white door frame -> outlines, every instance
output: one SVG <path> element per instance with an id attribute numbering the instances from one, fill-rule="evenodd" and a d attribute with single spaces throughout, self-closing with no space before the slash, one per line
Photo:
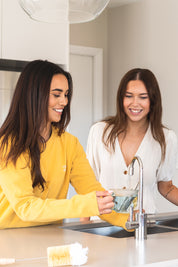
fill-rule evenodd
<path id="1" fill-rule="evenodd" d="M 93 71 L 94 69 L 93 78 L 93 122 L 95 122 L 102 119 L 103 117 L 103 49 L 99 48 L 88 47 L 80 46 L 70 45 L 70 54 L 77 55 L 81 55 L 89 56 L 93 57 Z"/>

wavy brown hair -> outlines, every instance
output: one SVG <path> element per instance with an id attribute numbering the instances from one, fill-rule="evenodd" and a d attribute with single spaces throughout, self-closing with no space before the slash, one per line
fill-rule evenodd
<path id="1" fill-rule="evenodd" d="M 41 152 L 45 147 L 45 140 L 40 134 L 41 127 L 47 123 L 48 117 L 48 103 L 51 80 L 55 74 L 63 74 L 67 79 L 69 87 L 68 100 L 68 104 L 64 109 L 60 121 L 52 123 L 58 130 L 59 137 L 65 130 L 70 121 L 70 106 L 73 88 L 71 75 L 59 66 L 49 61 L 35 60 L 26 65 L 26 66 L 20 75 L 15 89 L 8 114 L 3 124 L 0 129 L 0 140 L 1 138 L 0 151 L 1 159 L 7 165 L 11 161 L 15 165 L 20 155 L 25 152 L 28 152 L 30 162 L 32 179 L 34 188 L 37 185 L 41 185 L 44 191 L 44 185 L 45 181 L 41 173 L 40 166 L 40 156 Z"/>
<path id="2" fill-rule="evenodd" d="M 124 111 L 123 102 L 125 95 L 128 83 L 133 80 L 139 80 L 143 82 L 147 90 L 150 102 L 150 111 L 147 118 L 151 126 L 151 131 L 154 139 L 160 143 L 162 154 L 162 160 L 165 156 L 166 147 L 165 138 L 163 130 L 164 127 L 162 123 L 162 106 L 161 95 L 159 87 L 157 80 L 155 76 L 151 71 L 147 69 L 136 68 L 129 71 L 125 74 L 121 80 L 117 93 L 116 104 L 117 111 L 115 116 L 110 116 L 103 120 L 107 123 L 103 133 L 103 143 L 108 147 L 110 146 L 115 152 L 115 141 L 119 134 L 126 131 L 127 125 L 127 117 Z M 111 130 L 107 136 L 107 132 L 110 128 Z"/>

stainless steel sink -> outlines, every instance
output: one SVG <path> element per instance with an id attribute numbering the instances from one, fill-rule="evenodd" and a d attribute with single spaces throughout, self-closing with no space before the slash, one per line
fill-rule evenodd
<path id="1" fill-rule="evenodd" d="M 117 238 L 121 238 L 134 236 L 134 232 L 129 232 L 120 227 L 114 226 L 106 222 L 100 221 L 92 221 L 85 223 L 87 222 L 79 223 L 81 222 L 71 223 L 67 223 L 60 227 L 60 228 L 73 230 L 76 231 L 89 233 L 97 235 L 113 237 Z M 154 234 L 163 233 L 167 232 L 178 231 L 178 213 L 161 213 L 163 214 L 152 215 L 148 215 L 148 221 L 147 234 Z"/>

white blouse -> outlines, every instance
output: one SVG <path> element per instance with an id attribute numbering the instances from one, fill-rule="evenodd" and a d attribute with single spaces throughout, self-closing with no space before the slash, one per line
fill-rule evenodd
<path id="1" fill-rule="evenodd" d="M 164 162 L 161 163 L 161 148 L 159 143 L 153 138 L 150 127 L 149 127 L 135 155 L 140 157 L 143 163 L 143 207 L 147 213 L 153 213 L 157 212 L 155 195 L 157 188 L 157 181 L 171 181 L 175 174 L 177 159 L 177 139 L 176 135 L 172 130 L 164 129 L 164 131 L 166 142 L 166 153 Z M 106 123 L 104 122 L 98 122 L 91 127 L 88 138 L 86 154 L 98 180 L 99 180 L 103 187 L 109 190 L 110 189 L 127 187 L 129 189 L 135 188 L 139 180 L 139 172 L 138 163 L 135 162 L 134 169 L 134 176 L 128 176 L 128 169 L 121 151 L 118 139 L 116 139 L 115 148 L 115 152 L 111 154 L 106 148 L 102 141 L 103 130 L 104 130 Z"/>

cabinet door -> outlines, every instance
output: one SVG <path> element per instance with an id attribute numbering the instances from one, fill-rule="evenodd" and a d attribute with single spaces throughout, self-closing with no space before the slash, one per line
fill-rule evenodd
<path id="1" fill-rule="evenodd" d="M 69 69 L 73 79 L 73 96 L 71 106 L 71 120 L 68 129 L 68 131 L 77 137 L 85 150 L 89 131 L 90 128 L 93 123 L 103 118 L 103 87 L 102 83 L 103 79 L 103 66 L 102 49 L 96 49 L 91 47 L 71 46 L 70 60 Z M 75 190 L 70 184 L 68 194 L 68 198 L 70 198 L 76 194 Z M 66 222 L 78 221 L 78 219 L 65 219 L 65 223 Z"/>
<path id="2" fill-rule="evenodd" d="M 89 130 L 92 124 L 102 119 L 103 117 L 103 60 L 102 49 L 90 47 L 75 46 L 71 45 L 70 50 L 69 70 L 72 76 L 73 80 L 73 95 L 71 105 L 71 120 L 68 128 L 69 132 L 78 137 L 78 138 L 84 149 L 86 149 L 86 147 Z"/>
<path id="3" fill-rule="evenodd" d="M 68 54 L 69 46 L 68 42 L 69 26 L 68 22 L 66 21 L 58 23 L 45 23 L 36 21 L 31 19 L 20 6 L 17 0 L 2 0 L 2 58 L 7 59 L 21 60 L 30 61 L 36 59 L 47 59 L 60 64 L 68 65 Z"/>
<path id="4" fill-rule="evenodd" d="M 74 89 L 73 92 L 73 96 L 71 106 L 71 120 L 69 126 L 69 130 L 73 135 L 77 136 L 84 149 L 86 148 L 87 139 L 90 127 L 93 123 L 93 112 L 94 114 L 93 105 L 93 97 L 94 99 L 93 92 L 93 58 L 94 57 L 90 56 L 70 55 L 70 71 L 72 75 L 73 79 L 73 85 Z"/>

